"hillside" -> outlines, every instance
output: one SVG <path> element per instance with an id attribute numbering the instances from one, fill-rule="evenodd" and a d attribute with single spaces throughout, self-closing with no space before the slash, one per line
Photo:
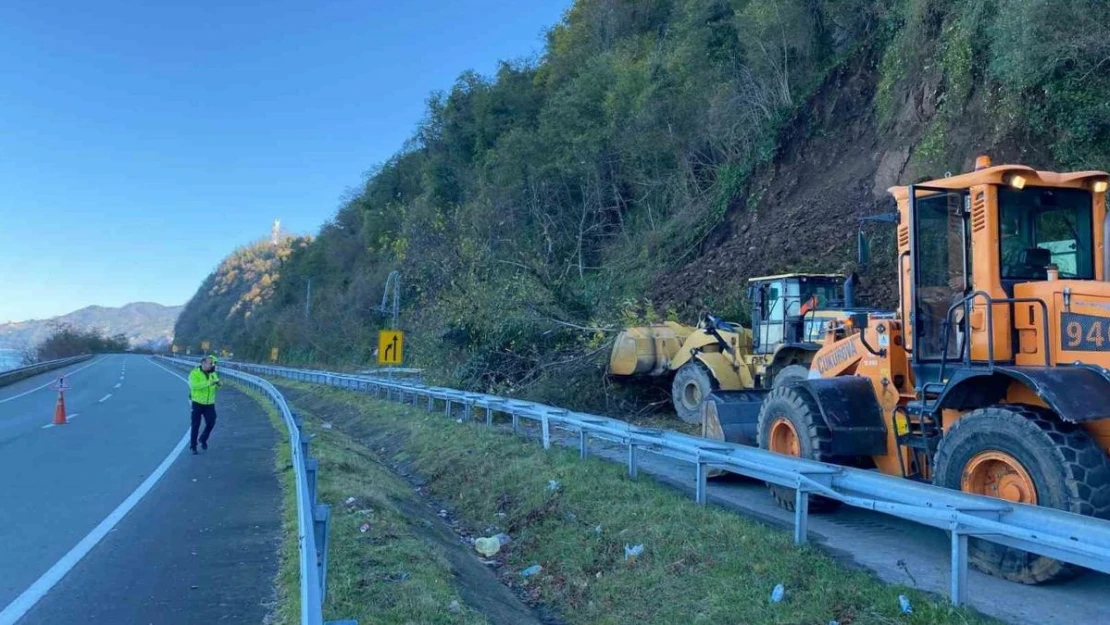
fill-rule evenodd
<path id="1" fill-rule="evenodd" d="M 284 267 L 293 252 L 308 245 L 310 238 L 279 236 L 274 239 L 260 240 L 235 250 L 206 279 L 198 291 L 184 307 L 174 329 L 175 344 L 199 352 L 203 343 L 208 341 L 212 350 L 225 349 L 237 352 L 238 338 L 256 330 L 252 317 L 259 307 L 271 299 Z"/>
<path id="2" fill-rule="evenodd" d="M 105 336 L 125 335 L 132 346 L 165 345 L 173 338 L 173 327 L 183 306 L 167 306 L 146 302 L 135 302 L 117 308 L 98 306 L 89 306 L 56 318 L 0 324 L 0 347 L 21 350 L 36 346 L 50 336 L 53 328 L 59 325 L 67 325 L 78 331 L 94 330 Z"/>
<path id="3" fill-rule="evenodd" d="M 1110 14 L 1095 0 L 817 0 L 579 0 L 548 33 L 545 52 L 537 62 L 504 62 L 494 77 L 465 72 L 449 90 L 430 97 L 427 114 L 407 146 L 379 168 L 310 243 L 289 256 L 271 298 L 261 303 L 248 323 L 217 328 L 248 357 L 262 358 L 275 345 L 291 360 L 349 364 L 367 362 L 382 318 L 377 312 L 386 275 L 394 269 L 402 274 L 402 327 L 410 332 L 410 364 L 426 367 L 431 378 L 456 385 L 520 394 L 598 410 L 622 406 L 600 375 L 608 340 L 621 325 L 665 317 L 691 319 L 704 310 L 744 320 L 743 282 L 752 276 L 783 271 L 843 271 L 852 269 L 858 216 L 890 210 L 886 187 L 968 169 L 977 153 L 1051 169 L 1110 169 Z M 864 291 L 876 305 L 891 305 L 894 275 L 879 265 L 865 278 Z M 198 293 L 198 310 L 209 299 L 207 282 Z M 306 315 L 306 286 L 311 280 L 313 301 Z M 178 330 L 194 320 L 187 309 Z"/>

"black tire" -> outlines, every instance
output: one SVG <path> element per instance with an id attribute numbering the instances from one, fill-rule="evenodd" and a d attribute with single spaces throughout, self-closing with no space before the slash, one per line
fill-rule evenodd
<path id="1" fill-rule="evenodd" d="M 798 436 L 798 443 L 801 457 L 824 462 L 839 463 L 831 452 L 831 433 L 824 422 L 817 404 L 809 392 L 800 387 L 787 385 L 774 388 L 764 401 L 760 411 L 758 427 L 758 440 L 760 449 L 771 450 L 770 435 L 772 426 L 778 419 L 786 419 L 791 423 Z M 795 508 L 795 490 L 767 483 L 768 488 L 773 498 L 781 507 L 792 512 Z M 811 495 L 809 505 L 810 512 L 827 512 L 839 507 L 840 501 Z"/>
<path id="2" fill-rule="evenodd" d="M 1047 409 L 1021 405 L 1000 405 L 975 410 L 958 420 L 940 442 L 935 460 L 934 484 L 959 490 L 966 467 L 975 455 L 985 451 L 1001 451 L 1020 463 L 1035 487 L 1037 504 L 1091 516 L 1110 519 L 1110 460 L 1091 435 L 1080 426 L 1063 422 Z M 1037 584 L 1070 579 L 1085 569 L 1043 556 L 973 538 L 969 542 L 969 562 L 983 572 L 1009 580 L 1027 584 Z"/>
<path id="3" fill-rule="evenodd" d="M 809 373 L 809 368 L 803 365 L 793 364 L 785 367 L 776 374 L 773 379 L 772 388 L 778 388 L 781 386 L 787 385 L 796 381 L 808 379 Z"/>
<path id="4" fill-rule="evenodd" d="M 677 416 L 686 423 L 701 424 L 703 406 L 710 393 L 717 389 L 718 385 L 704 365 L 696 361 L 690 361 L 679 368 L 672 382 L 672 402 Z"/>

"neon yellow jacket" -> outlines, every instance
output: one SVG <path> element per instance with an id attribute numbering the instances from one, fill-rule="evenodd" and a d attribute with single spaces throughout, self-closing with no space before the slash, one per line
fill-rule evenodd
<path id="1" fill-rule="evenodd" d="M 215 404 L 215 399 L 219 378 L 215 371 L 206 374 L 199 366 L 191 370 L 189 376 L 190 400 L 199 404 L 208 405 Z"/>

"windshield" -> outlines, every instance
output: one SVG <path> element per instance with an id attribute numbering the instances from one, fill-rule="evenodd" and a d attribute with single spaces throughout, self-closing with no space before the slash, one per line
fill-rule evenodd
<path id="1" fill-rule="evenodd" d="M 1092 219 L 1092 200 L 1089 192 L 1078 189 L 1044 188 L 1035 187 L 1022 190 L 1002 186 L 999 192 L 1002 279 L 1044 280 L 1047 276 L 1046 266 L 1051 263 L 1058 267 L 1061 277 L 1075 279 L 1094 279 Z"/>
<path id="2" fill-rule="evenodd" d="M 801 302 L 804 304 L 815 299 L 811 308 L 827 308 L 831 306 L 841 306 L 841 290 L 839 284 L 830 282 L 826 283 L 808 281 L 801 284 Z"/>

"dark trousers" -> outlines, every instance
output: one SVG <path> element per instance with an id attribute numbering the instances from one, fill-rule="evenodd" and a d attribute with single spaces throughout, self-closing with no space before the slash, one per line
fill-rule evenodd
<path id="1" fill-rule="evenodd" d="M 204 430 L 200 434 L 199 439 L 202 444 L 206 444 L 215 425 L 217 416 L 214 404 L 200 404 L 192 401 L 190 441 L 190 448 L 196 450 L 198 439 L 198 434 L 201 418 L 203 417 L 205 424 Z"/>

